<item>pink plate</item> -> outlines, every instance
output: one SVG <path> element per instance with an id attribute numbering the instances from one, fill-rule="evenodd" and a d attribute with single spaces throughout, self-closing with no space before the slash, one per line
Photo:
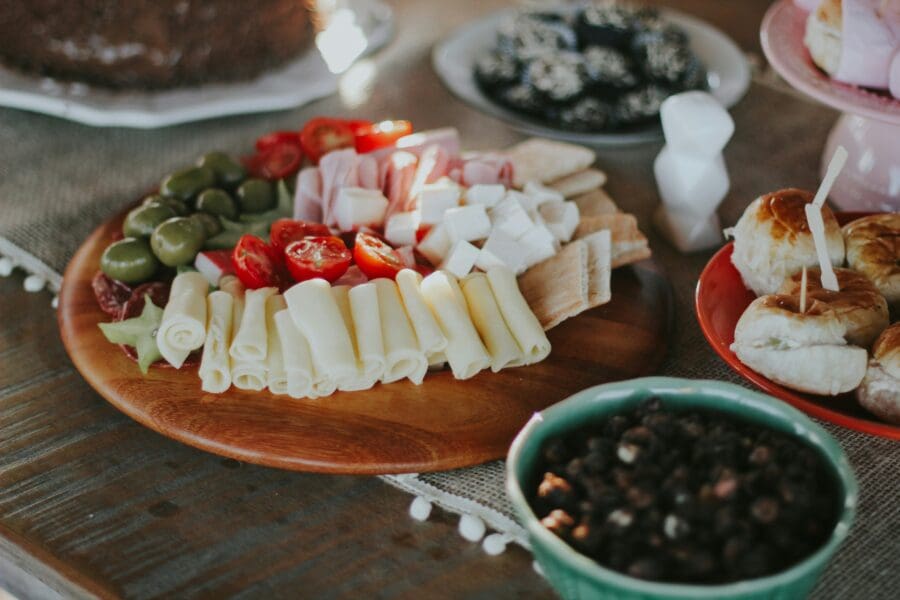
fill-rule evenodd
<path id="1" fill-rule="evenodd" d="M 900 102 L 887 92 L 874 91 L 834 81 L 814 64 L 803 42 L 807 13 L 795 5 L 793 0 L 780 0 L 771 6 L 764 18 L 761 28 L 761 42 L 766 57 L 775 70 L 794 87 L 823 103 L 842 111 L 900 125 Z"/>
<path id="2" fill-rule="evenodd" d="M 820 396 L 793 391 L 775 383 L 744 365 L 730 349 L 737 321 L 756 296 L 745 287 L 738 272 L 731 262 L 733 243 L 729 243 L 714 255 L 701 274 L 696 291 L 695 308 L 700 326 L 707 340 L 718 355 L 736 372 L 766 392 L 815 417 L 852 429 L 888 438 L 900 440 L 900 427 L 882 422 L 861 408 L 851 393 L 833 397 Z M 858 213 L 837 213 L 838 221 L 842 224 L 864 215 Z"/>

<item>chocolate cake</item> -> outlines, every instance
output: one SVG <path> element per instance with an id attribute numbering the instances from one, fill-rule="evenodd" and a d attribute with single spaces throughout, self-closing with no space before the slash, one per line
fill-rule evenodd
<path id="1" fill-rule="evenodd" d="M 296 56 L 307 48 L 312 37 L 310 0 L 93 0 L 0 0 L 0 60 L 20 70 L 61 79 L 80 81 L 104 87 L 156 89 L 251 78 Z"/>

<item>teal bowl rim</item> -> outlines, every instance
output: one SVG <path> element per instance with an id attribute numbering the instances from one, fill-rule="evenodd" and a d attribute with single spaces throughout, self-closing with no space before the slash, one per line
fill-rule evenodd
<path id="1" fill-rule="evenodd" d="M 847 536 L 855 516 L 858 494 L 857 482 L 845 453 L 834 438 L 802 412 L 783 402 L 736 385 L 718 381 L 657 377 L 649 377 L 587 388 L 534 415 L 514 439 L 506 458 L 506 491 L 530 539 L 536 539 L 583 577 L 607 582 L 612 585 L 635 592 L 663 597 L 712 598 L 745 594 L 749 592 L 780 587 L 808 576 L 824 566 Z M 700 393 L 734 401 L 739 405 L 793 424 L 793 433 L 816 447 L 826 456 L 843 488 L 844 494 L 843 510 L 827 543 L 805 559 L 788 569 L 769 576 L 716 585 L 706 585 L 654 582 L 638 579 L 604 567 L 577 551 L 543 526 L 534 514 L 516 475 L 520 457 L 534 430 L 563 413 L 573 404 L 588 407 L 605 399 L 622 399 L 641 391 L 652 393 Z M 730 413 L 734 404 L 722 404 L 721 412 Z"/>

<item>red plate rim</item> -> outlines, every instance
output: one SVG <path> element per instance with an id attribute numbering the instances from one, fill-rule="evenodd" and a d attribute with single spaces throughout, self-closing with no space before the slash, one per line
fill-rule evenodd
<path id="1" fill-rule="evenodd" d="M 827 397 L 797 393 L 782 386 L 759 374 L 743 364 L 730 349 L 728 344 L 717 334 L 708 314 L 702 307 L 702 299 L 711 295 L 708 290 L 710 281 L 714 278 L 713 271 L 725 264 L 738 274 L 730 260 L 733 249 L 733 242 L 729 242 L 715 253 L 704 268 L 699 277 L 695 293 L 695 313 L 704 336 L 712 348 L 735 372 L 767 393 L 792 405 L 808 414 L 823 420 L 854 430 L 891 439 L 900 440 L 900 427 L 874 420 L 860 418 L 823 406 L 822 402 L 827 401 Z M 872 213 L 844 213 L 837 212 L 836 216 L 841 224 Z"/>

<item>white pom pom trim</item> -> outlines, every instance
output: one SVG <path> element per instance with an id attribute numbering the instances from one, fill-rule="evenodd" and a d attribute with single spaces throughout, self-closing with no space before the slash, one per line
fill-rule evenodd
<path id="1" fill-rule="evenodd" d="M 33 293 L 41 291 L 45 287 L 46 283 L 45 279 L 37 275 L 30 275 L 25 278 L 23 285 L 25 291 Z"/>
<path id="2" fill-rule="evenodd" d="M 59 299 L 58 295 L 55 295 L 52 300 L 51 303 L 52 308 L 57 309 L 59 303 Z"/>
<path id="3" fill-rule="evenodd" d="M 412 502 L 409 509 L 409 513 L 412 518 L 418 521 L 426 521 L 430 516 L 433 506 L 427 499 L 421 496 L 416 496 Z"/>
<path id="4" fill-rule="evenodd" d="M 11 275 L 16 265 L 9 257 L 0 257 L 0 276 L 7 277 Z"/>
<path id="5" fill-rule="evenodd" d="M 459 532 L 464 539 L 473 542 L 477 542 L 481 540 L 486 531 L 486 526 L 483 520 L 474 515 L 468 514 L 463 514 L 460 519 L 459 524 Z"/>
<path id="6" fill-rule="evenodd" d="M 501 554 L 506 551 L 507 544 L 511 541 L 511 537 L 505 534 L 497 533 L 493 533 L 485 537 L 482 544 L 482 547 L 485 553 L 491 556 L 496 556 Z"/>

